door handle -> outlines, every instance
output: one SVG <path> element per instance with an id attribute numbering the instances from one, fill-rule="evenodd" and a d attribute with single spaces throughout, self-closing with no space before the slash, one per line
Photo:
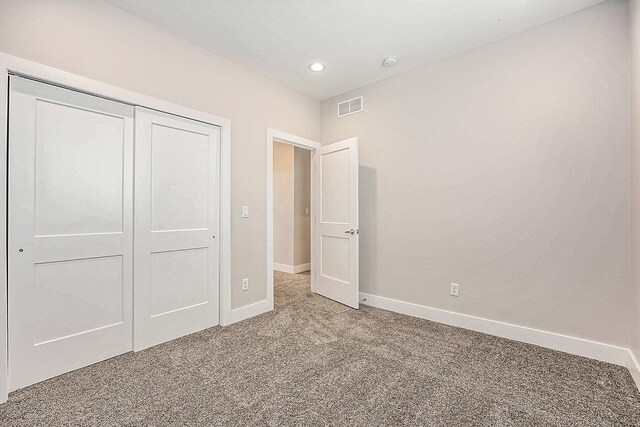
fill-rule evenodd
<path id="1" fill-rule="evenodd" d="M 343 233 L 348 234 L 354 235 L 355 234 L 355 230 L 353 229 L 349 229 L 351 230 L 348 230 Z"/>

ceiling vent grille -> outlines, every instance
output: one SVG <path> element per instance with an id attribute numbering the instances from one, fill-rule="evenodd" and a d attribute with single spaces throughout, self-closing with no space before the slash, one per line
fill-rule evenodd
<path id="1" fill-rule="evenodd" d="M 355 98 L 339 103 L 338 106 L 338 117 L 344 116 L 363 111 L 363 96 Z"/>

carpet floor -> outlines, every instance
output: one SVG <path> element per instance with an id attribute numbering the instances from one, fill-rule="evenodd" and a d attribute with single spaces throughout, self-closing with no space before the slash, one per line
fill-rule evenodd
<path id="1" fill-rule="evenodd" d="M 134 354 L 129 353 L 14 392 L 0 410 L 0 426 L 399 426 L 640 426 L 640 395 L 628 371 L 621 367 L 369 307 L 353 310 L 309 292 L 309 275 L 276 273 L 275 311 L 224 328 L 216 327 Z"/>

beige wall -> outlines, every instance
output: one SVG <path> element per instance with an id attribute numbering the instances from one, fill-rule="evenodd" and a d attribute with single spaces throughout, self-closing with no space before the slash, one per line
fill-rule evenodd
<path id="1" fill-rule="evenodd" d="M 360 136 L 360 180 L 361 290 L 368 293 L 457 312 L 628 347 L 632 312 L 630 268 L 629 49 L 626 1 L 613 0 L 562 19 L 428 66 L 358 89 L 322 103 L 322 143 Z M 337 119 L 336 102 L 364 94 L 364 112 Z M 450 282 L 461 283 L 460 298 L 449 296 Z"/>
<path id="2" fill-rule="evenodd" d="M 103 2 L 79 0 L 1 0 L 0 5 L 0 51 L 203 111 L 230 118 L 232 122 L 232 189 L 232 306 L 238 307 L 266 299 L 266 237 L 265 140 L 266 128 L 270 127 L 312 139 L 319 139 L 319 103 L 295 91 L 214 54 Z M 240 218 L 241 205 L 249 205 L 251 216 L 247 219 Z M 250 289 L 242 293 L 240 280 L 245 277 L 250 278 Z"/>
<path id="3" fill-rule="evenodd" d="M 295 223 L 294 242 L 294 265 L 297 266 L 310 263 L 310 252 L 311 248 L 310 233 L 310 215 L 305 212 L 305 209 L 310 208 L 310 195 L 311 191 L 310 170 L 311 166 L 310 159 L 310 151 L 305 149 L 296 147 L 294 150 L 295 154 L 294 199 L 294 219 Z"/>
<path id="4" fill-rule="evenodd" d="M 294 261 L 294 195 L 295 187 L 294 174 L 295 176 L 294 148 L 292 145 L 280 143 L 274 143 L 273 158 L 274 167 L 273 170 L 273 204 L 274 214 L 273 221 L 274 263 L 289 265 L 293 265 Z"/>
<path id="5" fill-rule="evenodd" d="M 631 284 L 629 93 L 629 43 L 625 0 L 613 0 L 569 17 L 327 101 L 322 104 L 322 136 L 325 143 L 357 135 L 361 142 L 361 278 L 363 291 L 445 309 L 625 346 L 630 344 L 640 353 L 639 265 L 634 264 L 634 288 Z M 66 0 L 2 0 L 0 7 L 0 51 L 232 119 L 232 301 L 235 308 L 266 299 L 265 174 L 265 131 L 268 126 L 312 139 L 320 139 L 320 105 L 309 98 L 100 1 Z M 365 94 L 365 112 L 340 119 L 335 118 L 336 101 Z M 640 221 L 639 180 L 634 172 L 634 228 Z M 462 283 L 460 298 L 448 296 L 449 282 Z M 640 103 L 636 70 L 633 82 L 635 119 Z M 633 158 L 640 160 L 638 133 L 634 132 Z M 240 219 L 240 206 L 250 205 L 251 218 Z M 242 293 L 239 280 L 250 277 L 251 289 Z M 632 0 L 632 16 L 638 17 L 638 3 Z M 639 38 L 634 24 L 634 41 Z"/>
<path id="6" fill-rule="evenodd" d="M 310 216 L 305 213 L 305 208 L 310 207 L 310 151 L 287 144 L 274 143 L 274 178 L 273 182 L 274 188 L 273 198 L 274 212 L 274 263 L 290 266 L 298 266 L 310 262 Z"/>
<path id="7" fill-rule="evenodd" d="M 631 150 L 632 172 L 632 263 L 633 292 L 630 299 L 633 305 L 633 316 L 631 326 L 632 341 L 631 346 L 637 359 L 640 360 L 640 0 L 631 0 L 629 4 L 631 55 L 631 106 L 632 146 Z"/>

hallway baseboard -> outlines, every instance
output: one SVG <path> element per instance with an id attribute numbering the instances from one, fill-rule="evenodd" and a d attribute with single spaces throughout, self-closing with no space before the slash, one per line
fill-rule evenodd
<path id="1" fill-rule="evenodd" d="M 308 263 L 302 264 L 293 266 L 293 265 L 282 264 L 278 263 L 274 263 L 273 266 L 274 270 L 291 274 L 295 274 L 310 270 L 312 264 Z"/>

